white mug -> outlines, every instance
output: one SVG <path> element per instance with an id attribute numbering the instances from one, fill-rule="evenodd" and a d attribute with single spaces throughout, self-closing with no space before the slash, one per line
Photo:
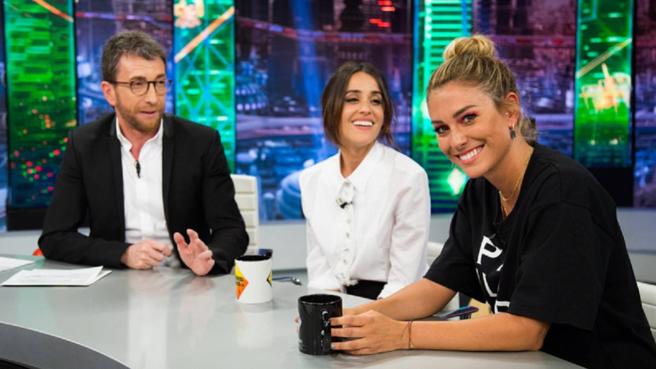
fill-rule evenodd
<path id="1" fill-rule="evenodd" d="M 272 265 L 271 254 L 267 255 L 243 255 L 235 260 L 236 297 L 239 302 L 246 303 L 260 303 L 267 302 L 272 300 Z"/>

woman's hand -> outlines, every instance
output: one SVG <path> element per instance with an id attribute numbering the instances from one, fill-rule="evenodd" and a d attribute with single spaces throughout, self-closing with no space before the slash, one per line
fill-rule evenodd
<path id="1" fill-rule="evenodd" d="M 357 308 L 343 308 L 342 316 L 348 316 L 355 315 L 357 314 L 356 309 Z"/>
<path id="2" fill-rule="evenodd" d="M 342 326 L 342 328 L 332 328 L 331 333 L 333 337 L 341 337 L 351 340 L 346 340 L 342 342 L 332 342 L 332 350 L 341 350 L 353 355 L 364 355 L 390 351 L 407 348 L 409 340 L 407 328 L 409 324 L 406 322 L 394 320 L 382 314 L 372 310 L 356 315 L 347 315 L 347 310 L 351 309 L 345 309 L 345 314 L 341 317 L 332 318 L 330 323 L 334 326 Z"/>

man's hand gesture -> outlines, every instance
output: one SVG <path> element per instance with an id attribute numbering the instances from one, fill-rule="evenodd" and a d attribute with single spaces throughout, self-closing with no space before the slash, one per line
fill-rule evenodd
<path id="1" fill-rule="evenodd" d="M 212 257 L 212 252 L 202 240 L 198 236 L 197 232 L 191 229 L 187 229 L 187 233 L 191 242 L 187 243 L 180 233 L 176 232 L 174 235 L 174 241 L 176 242 L 178 251 L 181 259 L 197 276 L 204 276 L 211 270 L 215 263 L 214 259 Z"/>

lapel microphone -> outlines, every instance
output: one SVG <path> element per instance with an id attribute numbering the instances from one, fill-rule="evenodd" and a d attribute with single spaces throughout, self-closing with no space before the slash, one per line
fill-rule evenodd
<path id="1" fill-rule="evenodd" d="M 341 209 L 345 209 L 345 207 L 353 204 L 353 202 L 351 201 L 347 201 L 341 198 L 337 198 L 336 202 Z"/>

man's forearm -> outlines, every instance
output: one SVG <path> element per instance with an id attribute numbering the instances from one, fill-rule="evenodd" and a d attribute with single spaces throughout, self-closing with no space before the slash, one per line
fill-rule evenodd
<path id="1" fill-rule="evenodd" d="M 76 232 L 70 231 L 44 231 L 38 242 L 40 248 L 46 258 L 59 261 L 77 264 L 94 265 L 101 265 L 116 268 L 122 268 L 126 266 L 121 263 L 121 257 L 129 245 L 127 243 L 119 241 L 110 241 L 102 239 L 92 238 Z"/>

